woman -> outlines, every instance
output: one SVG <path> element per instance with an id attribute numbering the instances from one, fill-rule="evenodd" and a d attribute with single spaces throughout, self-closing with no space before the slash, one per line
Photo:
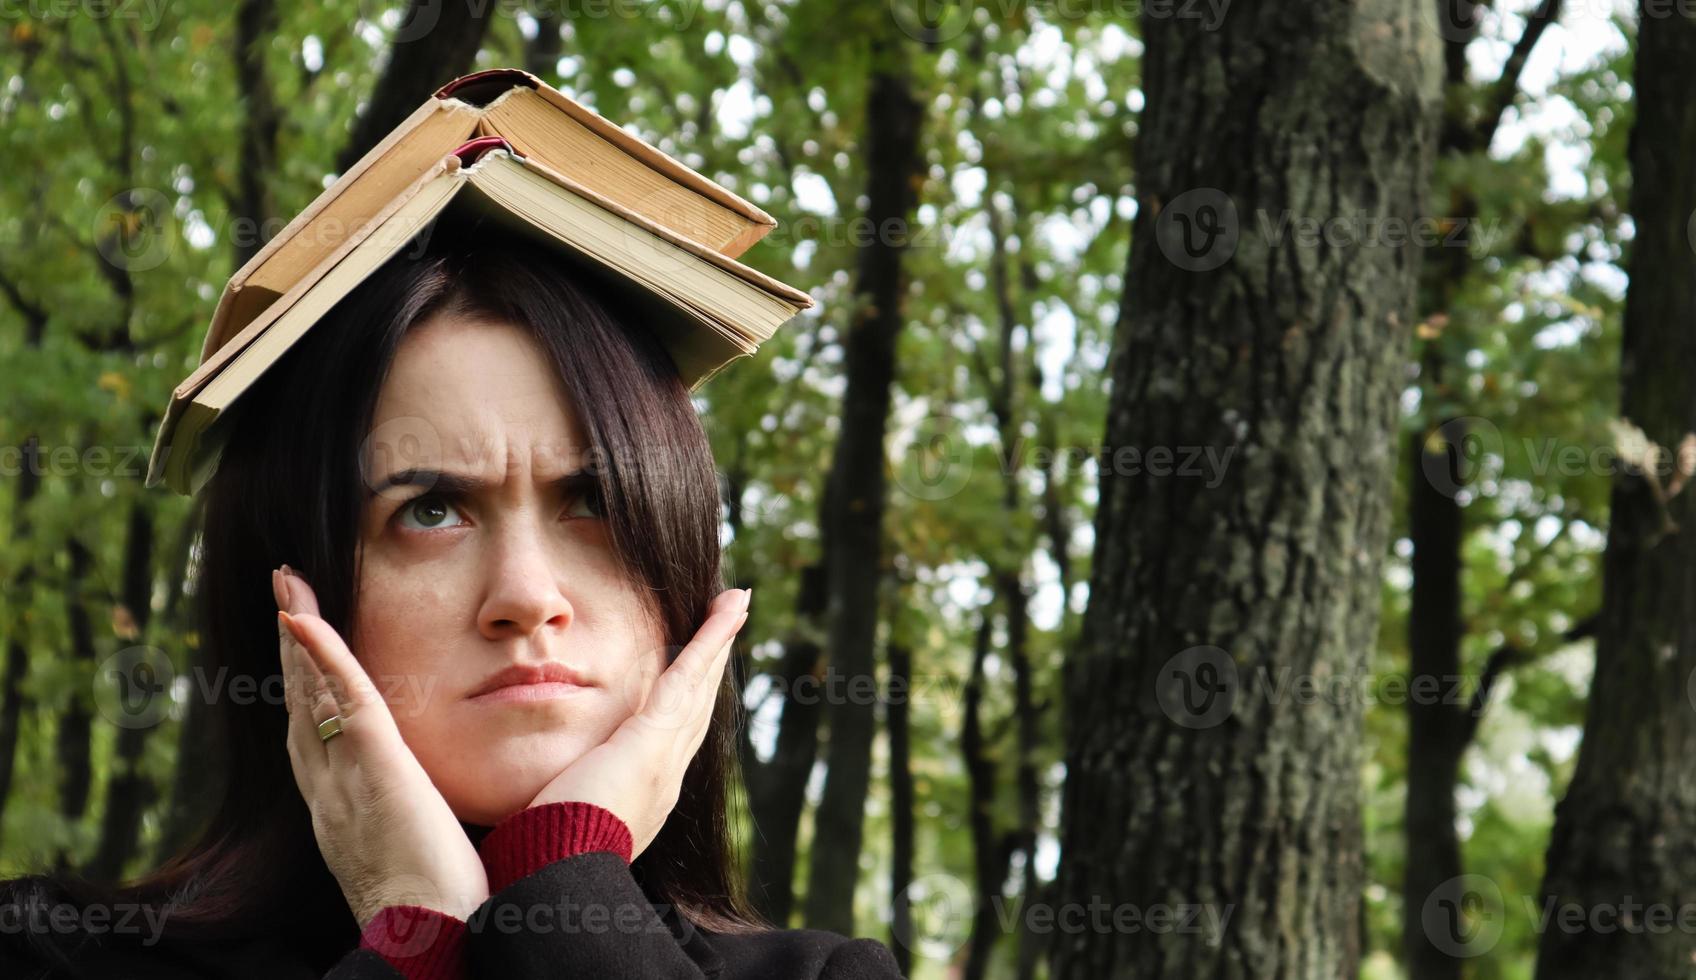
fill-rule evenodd
<path id="1" fill-rule="evenodd" d="M 213 699 L 222 795 L 198 839 L 156 872 L 123 888 L 104 889 L 71 875 L 22 877 L 0 889 L 0 976 L 369 978 L 748 977 L 893 978 L 900 972 L 883 944 L 817 930 L 778 930 L 749 912 L 741 893 L 726 813 L 740 701 L 725 668 L 732 639 L 746 617 L 747 592 L 722 590 L 716 471 L 691 399 L 664 350 L 613 294 L 554 253 L 440 223 L 419 255 L 400 255 L 337 306 L 231 410 L 229 439 L 207 495 L 198 587 L 210 671 L 257 678 L 283 694 L 250 703 Z"/>

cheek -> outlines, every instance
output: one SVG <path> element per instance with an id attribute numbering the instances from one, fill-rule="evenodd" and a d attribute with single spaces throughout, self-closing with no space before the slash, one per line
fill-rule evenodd
<path id="1" fill-rule="evenodd" d="M 660 677 L 670 667 L 672 658 L 670 649 L 662 644 L 657 636 L 644 637 L 632 644 L 624 672 L 624 697 L 620 705 L 623 716 L 627 717 L 641 709 L 654 694 Z"/>
<path id="2" fill-rule="evenodd" d="M 444 653 L 442 639 L 454 635 L 453 622 L 463 617 L 463 611 L 454 609 L 450 575 L 417 575 L 379 565 L 362 570 L 359 589 L 358 615 L 350 648 L 375 682 L 378 673 L 406 675 L 435 674 Z"/>

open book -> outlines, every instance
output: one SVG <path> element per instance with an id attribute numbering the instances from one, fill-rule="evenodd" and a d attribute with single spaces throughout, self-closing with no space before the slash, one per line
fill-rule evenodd
<path id="1" fill-rule="evenodd" d="M 239 334 L 221 345 L 175 393 L 160 429 L 149 467 L 147 486 L 162 482 L 184 495 L 197 492 L 214 470 L 226 434 L 216 424 L 223 412 L 340 300 L 408 244 L 449 206 L 477 209 L 512 234 L 541 235 L 646 304 L 655 315 L 646 319 L 693 391 L 734 359 L 750 355 L 792 316 L 813 304 L 810 297 L 590 188 L 536 160 L 526 159 L 498 136 L 471 140 L 438 160 L 262 310 Z"/>
<path id="2" fill-rule="evenodd" d="M 348 235 L 368 224 L 393 198 L 446 155 L 473 138 L 500 136 L 518 154 L 544 165 L 685 238 L 735 259 L 776 226 L 774 219 L 759 208 L 522 70 L 502 67 L 466 75 L 443 86 L 324 191 L 230 278 L 220 299 L 201 354 L 203 363 L 302 277 L 335 251 Z"/>

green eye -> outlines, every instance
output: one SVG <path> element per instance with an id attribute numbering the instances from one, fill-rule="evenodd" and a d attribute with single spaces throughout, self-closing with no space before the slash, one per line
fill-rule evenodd
<path id="1" fill-rule="evenodd" d="M 398 513 L 402 526 L 409 526 L 419 530 L 431 530 L 450 525 L 451 516 L 457 515 L 457 510 L 445 500 L 437 496 L 423 495 L 403 505 Z M 406 519 L 409 515 L 416 517 L 417 524 L 408 525 Z"/>

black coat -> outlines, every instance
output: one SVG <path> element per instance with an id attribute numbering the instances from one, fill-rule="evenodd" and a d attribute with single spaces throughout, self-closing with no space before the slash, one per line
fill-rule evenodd
<path id="1" fill-rule="evenodd" d="M 668 906 L 650 902 L 621 856 L 600 850 L 554 861 L 492 896 L 468 918 L 468 979 L 473 980 L 540 980 L 556 978 L 699 978 L 781 980 L 899 980 L 901 974 L 889 947 L 874 939 L 850 939 L 832 932 L 810 929 L 778 930 L 747 934 L 717 934 L 693 926 Z M 127 921 L 114 910 L 94 919 L 68 905 L 27 909 L 0 906 L 0 978 L 7 980 L 190 980 L 316 980 L 401 980 L 401 974 L 373 950 L 353 949 L 323 973 L 290 941 L 287 924 L 279 924 L 276 936 L 238 946 L 182 945 L 138 915 Z M 27 931 L 43 932 L 70 963 L 54 965 L 28 942 Z"/>

